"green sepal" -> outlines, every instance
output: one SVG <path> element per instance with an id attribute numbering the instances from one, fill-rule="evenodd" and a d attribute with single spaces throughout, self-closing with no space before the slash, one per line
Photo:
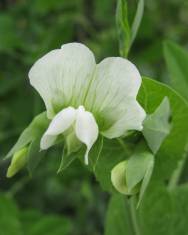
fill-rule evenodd
<path id="1" fill-rule="evenodd" d="M 82 152 L 83 146 L 83 145 L 78 139 L 76 136 L 74 131 L 70 131 L 70 132 L 66 134 L 64 140 L 65 140 L 64 145 L 62 157 L 61 162 L 59 168 L 57 172 L 58 174 L 63 172 L 75 159 L 80 157 L 80 152 Z"/>
<path id="2" fill-rule="evenodd" d="M 34 171 L 40 162 L 41 160 L 44 156 L 46 152 L 45 150 L 40 151 L 40 142 L 41 138 L 39 137 L 37 138 L 31 142 L 31 144 L 29 145 L 27 157 L 27 168 L 29 172 L 30 176 L 32 176 L 33 171 Z"/>
<path id="3" fill-rule="evenodd" d="M 72 132 L 68 134 L 65 138 L 66 142 L 67 154 L 70 155 L 72 153 L 74 153 L 78 151 L 82 145 L 82 144 L 78 138 L 77 138 L 75 133 L 73 130 Z"/>
<path id="4" fill-rule="evenodd" d="M 13 147 L 5 157 L 5 159 L 9 158 L 18 151 L 28 145 L 36 139 L 42 136 L 49 124 L 50 120 L 47 119 L 46 112 L 43 112 L 35 117 L 29 126 L 23 131 L 15 145 Z"/>
<path id="5" fill-rule="evenodd" d="M 5 159 L 9 158 L 13 156 L 13 158 L 10 166 L 9 167 L 7 175 L 11 175 L 13 176 L 15 174 L 22 168 L 26 165 L 31 176 L 33 171 L 37 166 L 44 155 L 46 151 L 40 151 L 40 141 L 43 134 L 47 128 L 49 124 L 50 120 L 47 119 L 46 112 L 43 112 L 34 118 L 30 125 L 23 131 L 19 138 L 17 142 L 9 152 L 6 156 Z M 15 169 L 17 170 L 11 170 L 14 173 L 10 173 L 10 169 L 14 166 L 11 166 L 13 163 L 18 165 L 20 166 Z M 23 149 L 27 149 L 27 151 L 23 157 L 21 154 L 19 158 L 17 157 L 19 155 Z M 24 165 L 23 163 L 22 159 L 23 161 L 24 159 Z M 16 159 L 16 163 L 15 161 L 14 159 Z"/>
<path id="6" fill-rule="evenodd" d="M 64 146 L 62 157 L 61 162 L 59 168 L 57 172 L 59 174 L 63 172 L 73 161 L 83 155 L 84 156 L 83 153 L 84 155 L 84 152 L 82 148 L 78 151 L 77 152 L 73 152 L 68 154 L 68 152 L 66 146 Z"/>

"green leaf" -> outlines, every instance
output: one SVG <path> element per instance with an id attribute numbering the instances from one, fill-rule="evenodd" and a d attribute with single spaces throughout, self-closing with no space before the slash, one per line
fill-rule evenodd
<path id="1" fill-rule="evenodd" d="M 179 161 L 182 157 L 187 143 L 188 135 L 188 106 L 184 99 L 179 95 L 172 89 L 166 85 L 156 81 L 147 78 L 143 78 L 142 86 L 139 92 L 138 99 L 141 104 L 147 113 L 153 113 L 158 106 L 164 98 L 164 97 L 168 97 L 170 103 L 172 119 L 171 125 L 172 127 L 170 133 L 166 138 L 162 144 L 156 156 L 155 165 L 154 176 L 158 179 L 169 179 L 171 175 L 176 168 Z"/>
<path id="2" fill-rule="evenodd" d="M 164 235 L 168 234 L 175 235 L 173 232 L 174 216 L 175 213 L 172 202 L 170 194 L 164 186 L 164 185 L 157 182 L 152 182 L 148 188 L 147 195 L 146 193 L 141 204 L 140 205 L 139 209 L 137 211 L 137 215 L 139 223 L 140 233 L 146 235 Z"/>
<path id="3" fill-rule="evenodd" d="M 138 3 L 136 12 L 133 23 L 132 24 L 130 28 L 130 26 L 128 16 L 128 7 L 127 0 L 118 0 L 116 14 L 116 23 L 118 35 L 119 40 L 120 54 L 122 57 L 128 57 L 129 52 L 134 41 L 136 37 L 143 15 L 144 9 L 144 0 L 139 0 Z"/>
<path id="4" fill-rule="evenodd" d="M 116 23 L 118 35 L 119 40 L 120 54 L 123 57 L 127 57 L 130 47 L 131 37 L 131 33 L 128 18 L 127 1 L 125 0 L 118 0 L 116 14 Z"/>
<path id="5" fill-rule="evenodd" d="M 22 235 L 21 226 L 18 215 L 18 211 L 13 201 L 9 198 L 8 198 L 1 194 L 0 197 L 0 235 Z"/>
<path id="6" fill-rule="evenodd" d="M 140 26 L 144 11 L 144 0 L 139 0 L 138 2 L 137 9 L 133 23 L 131 29 L 131 45 L 132 45 L 136 37 L 139 27 Z"/>
<path id="7" fill-rule="evenodd" d="M 154 112 L 146 117 L 143 124 L 143 128 L 142 132 L 148 144 L 148 145 L 154 154 L 156 154 L 160 147 L 162 143 L 166 137 L 170 132 L 170 125 L 169 121 L 170 115 L 170 106 L 169 101 L 167 97 L 165 97 L 161 103 Z"/>
<path id="8" fill-rule="evenodd" d="M 148 188 L 148 192 L 143 199 L 142 203 L 139 208 L 135 212 L 135 217 L 133 217 L 131 206 L 131 201 L 127 200 L 124 196 L 119 195 L 115 195 L 111 198 L 108 209 L 106 221 L 106 228 L 105 235 L 127 234 L 130 235 L 135 234 L 134 219 L 136 219 L 137 227 L 138 234 L 151 235 L 164 235 L 169 234 L 174 235 L 187 234 L 188 228 L 187 224 L 188 208 L 187 202 L 188 192 L 188 186 L 187 184 L 177 187 L 172 191 L 169 192 L 165 186 L 158 181 L 153 181 Z"/>
<path id="9" fill-rule="evenodd" d="M 184 98 L 188 100 L 188 54 L 186 50 L 174 43 L 169 41 L 168 41 L 164 43 L 164 52 L 165 58 L 170 75 L 170 82 L 173 88 L 179 92 Z"/>
<path id="10" fill-rule="evenodd" d="M 123 196 L 119 194 L 112 196 L 108 206 L 108 209 L 106 218 L 105 235 L 134 235 L 134 233 L 132 227 L 129 209 L 129 206 L 128 201 L 125 196 Z"/>
<path id="11" fill-rule="evenodd" d="M 174 222 L 173 231 L 175 235 L 184 234 L 186 234 L 188 230 L 187 218 L 188 216 L 188 206 L 187 202 L 188 194 L 188 184 L 184 184 L 175 188 L 171 193 L 172 200 L 173 204 L 173 207 L 175 211 L 174 216 Z"/>

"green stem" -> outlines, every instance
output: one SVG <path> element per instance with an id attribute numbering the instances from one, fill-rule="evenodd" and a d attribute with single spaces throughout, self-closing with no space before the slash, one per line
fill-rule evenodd
<path id="1" fill-rule="evenodd" d="M 130 211 L 132 223 L 134 232 L 135 235 L 141 235 L 141 233 L 139 227 L 137 216 L 136 205 L 136 200 L 135 196 L 132 196 L 130 199 Z"/>
<path id="2" fill-rule="evenodd" d="M 169 183 L 168 188 L 169 190 L 173 190 L 177 185 L 179 181 L 184 167 L 187 157 L 187 152 L 185 153 L 184 154 L 181 160 L 180 160 L 176 169 L 172 175 L 170 180 Z"/>
<path id="3" fill-rule="evenodd" d="M 117 140 L 120 145 L 124 151 L 127 156 L 131 155 L 132 152 L 131 151 L 129 146 L 124 143 L 123 139 L 119 138 L 117 138 Z"/>
<path id="4" fill-rule="evenodd" d="M 141 233 L 139 227 L 137 216 L 136 205 L 136 196 L 131 196 L 129 203 L 130 212 L 131 222 L 132 220 L 133 233 L 136 235 L 141 235 Z M 117 138 L 117 140 L 122 147 L 124 151 L 127 155 L 130 155 L 131 153 L 130 149 L 129 149 L 121 138 Z"/>

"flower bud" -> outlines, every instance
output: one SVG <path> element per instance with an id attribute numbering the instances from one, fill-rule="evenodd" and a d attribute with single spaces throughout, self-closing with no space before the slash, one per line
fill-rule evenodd
<path id="1" fill-rule="evenodd" d="M 25 166 L 27 159 L 27 155 L 28 149 L 29 148 L 25 147 L 21 149 L 14 154 L 12 158 L 11 163 L 7 171 L 7 177 L 10 178 L 13 176 L 21 169 Z"/>
<path id="2" fill-rule="evenodd" d="M 123 161 L 119 163 L 112 169 L 111 174 L 111 180 L 113 185 L 117 191 L 123 194 L 127 195 L 131 195 L 135 194 L 139 191 L 139 187 L 137 186 L 136 186 L 131 190 L 129 192 L 127 185 L 126 179 L 126 175 L 127 161 Z"/>

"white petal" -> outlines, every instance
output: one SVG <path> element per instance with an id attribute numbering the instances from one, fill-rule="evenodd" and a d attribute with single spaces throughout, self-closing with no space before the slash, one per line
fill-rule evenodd
<path id="1" fill-rule="evenodd" d="M 51 118 L 59 111 L 65 107 L 71 105 L 77 107 L 82 103 L 87 93 L 89 84 L 90 84 L 96 65 L 94 55 L 87 47 L 82 44 L 78 43 L 71 43 L 63 45 L 61 49 L 57 49 L 50 52 L 37 61 L 30 70 L 29 75 L 31 85 L 37 90 L 43 99 L 45 103 L 47 110 L 48 117 Z"/>
<path id="2" fill-rule="evenodd" d="M 57 136 L 65 131 L 72 125 L 75 120 L 76 116 L 76 111 L 74 108 L 70 107 L 64 109 L 55 116 L 51 122 L 47 130 L 43 136 L 41 140 L 41 149 L 46 149 L 53 145 L 55 141 Z"/>
<path id="3" fill-rule="evenodd" d="M 53 119 L 50 124 L 46 132 L 46 134 L 51 135 L 58 135 L 62 133 L 72 125 L 75 120 L 76 114 L 76 110 L 72 107 L 68 107 L 59 112 Z"/>
<path id="4" fill-rule="evenodd" d="M 126 134 L 126 132 L 132 130 L 136 130 L 141 131 L 143 127 L 142 124 L 146 116 L 146 114 L 144 110 L 139 104 L 137 101 L 133 101 L 126 105 L 126 109 L 124 111 L 125 115 L 124 115 L 108 129 L 106 131 L 102 132 L 103 135 L 108 138 L 116 138 Z"/>
<path id="5" fill-rule="evenodd" d="M 87 149 L 85 155 L 85 163 L 88 164 L 88 154 L 91 148 L 97 139 L 99 131 L 98 128 L 97 124 L 93 115 L 92 114 L 92 113 L 85 111 L 85 109 L 81 106 L 80 106 L 77 112 L 77 114 L 75 130 L 77 138 L 87 146 Z"/>
<path id="6" fill-rule="evenodd" d="M 41 150 L 45 150 L 52 146 L 55 142 L 57 138 L 57 136 L 46 135 L 44 134 L 41 139 L 40 144 L 40 146 Z"/>
<path id="7" fill-rule="evenodd" d="M 145 116 L 145 112 L 137 102 L 136 97 L 142 81 L 139 72 L 133 63 L 127 60 L 119 57 L 105 58 L 97 67 L 95 74 L 95 79 L 93 80 L 86 98 L 86 106 L 89 107 L 89 104 L 93 104 L 91 108 L 92 113 L 96 113 L 100 115 L 104 120 L 102 125 L 98 122 L 100 126 L 100 130 L 107 136 L 110 138 L 120 136 L 120 133 L 124 133 L 128 130 L 136 130 L 141 129 L 143 119 Z"/>

